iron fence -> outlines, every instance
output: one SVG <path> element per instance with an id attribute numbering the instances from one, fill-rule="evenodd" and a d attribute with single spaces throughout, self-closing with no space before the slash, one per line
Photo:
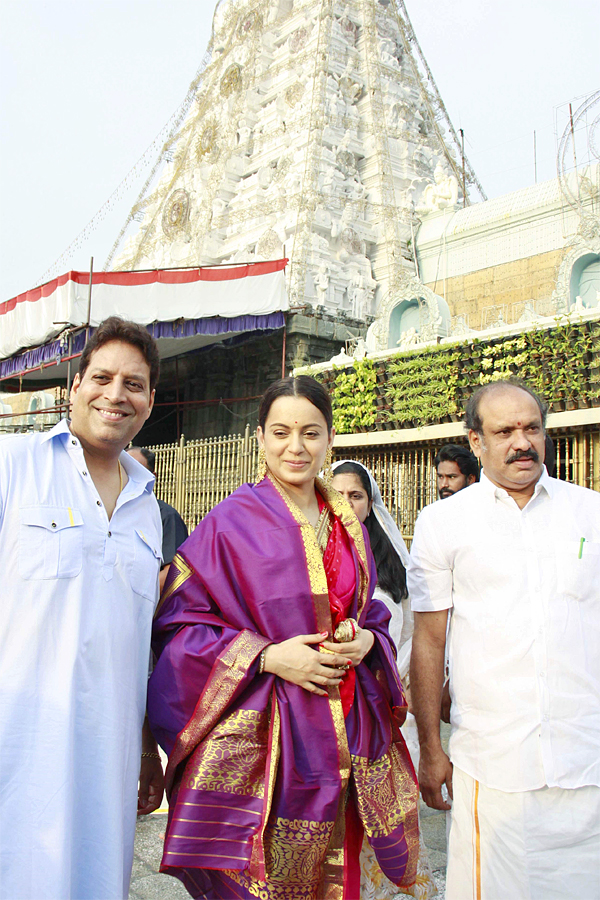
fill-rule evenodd
<path id="1" fill-rule="evenodd" d="M 252 479 L 257 467 L 258 446 L 256 437 L 247 427 L 244 435 L 233 435 L 186 442 L 183 435 L 178 444 L 152 446 L 152 450 L 156 453 L 156 495 L 177 509 L 191 531 L 210 510 L 242 484 Z"/>
<path id="2" fill-rule="evenodd" d="M 243 483 L 252 480 L 257 467 L 258 447 L 256 437 L 247 426 L 245 434 L 211 438 L 186 442 L 183 436 L 178 444 L 153 446 L 156 456 L 156 495 L 179 510 L 190 532 L 211 509 Z M 412 539 L 417 515 L 423 507 L 438 498 L 434 462 L 436 453 L 445 441 L 438 439 L 415 444 L 377 445 L 339 448 L 334 455 L 338 458 L 353 458 L 365 464 L 372 472 L 381 490 L 383 501 L 395 519 L 408 545 Z M 550 431 L 556 450 L 556 477 L 600 491 L 600 429 L 596 427 L 572 432 Z"/>

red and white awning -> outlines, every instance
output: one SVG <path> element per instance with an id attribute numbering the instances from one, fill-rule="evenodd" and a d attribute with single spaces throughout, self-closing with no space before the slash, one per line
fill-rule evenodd
<path id="1" fill-rule="evenodd" d="M 249 317 L 266 317 L 288 309 L 284 272 L 287 259 L 227 267 L 123 272 L 93 272 L 90 325 L 95 326 L 114 313 L 143 325 L 212 318 L 232 320 L 230 332 L 237 333 L 248 330 Z M 57 336 L 67 326 L 82 326 L 88 323 L 89 272 L 71 271 L 41 286 L 0 304 L 0 359 L 6 359 L 20 350 L 41 345 Z"/>

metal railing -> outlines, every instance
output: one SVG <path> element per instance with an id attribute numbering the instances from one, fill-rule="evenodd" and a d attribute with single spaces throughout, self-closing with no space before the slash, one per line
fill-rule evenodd
<path id="1" fill-rule="evenodd" d="M 242 484 L 252 479 L 257 466 L 258 447 L 256 437 L 247 426 L 244 435 L 233 435 L 186 442 L 183 434 L 178 444 L 161 445 L 150 448 L 156 453 L 156 495 L 177 509 L 191 531 L 210 510 Z"/>
<path id="2" fill-rule="evenodd" d="M 152 446 L 156 454 L 156 495 L 179 510 L 190 532 L 211 509 L 243 483 L 252 481 L 257 467 L 258 447 L 256 437 L 247 426 L 244 434 L 186 442 L 183 436 L 178 444 Z M 336 458 L 352 458 L 364 463 L 372 472 L 381 490 L 383 501 L 395 519 L 406 541 L 410 546 L 417 516 L 423 507 L 437 499 L 437 490 L 434 458 L 444 440 L 437 439 L 414 444 L 346 447 L 336 450 Z M 595 427 L 571 432 L 550 432 L 556 447 L 556 477 L 600 492 L 600 429 Z"/>

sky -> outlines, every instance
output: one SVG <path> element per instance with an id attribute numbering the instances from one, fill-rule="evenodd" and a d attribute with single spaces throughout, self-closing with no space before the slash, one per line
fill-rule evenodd
<path id="1" fill-rule="evenodd" d="M 87 269 L 93 255 L 95 269 L 101 269 L 151 166 L 141 167 L 126 189 L 119 187 L 179 107 L 199 67 L 209 41 L 214 5 L 212 0 L 4 0 L 0 8 L 0 303 L 48 279 L 46 274 L 118 188 L 118 195 L 97 228 L 58 269 Z M 600 28 L 600 4 L 595 0 L 508 0 L 493 4 L 488 0 L 405 0 L 416 34 L 455 128 L 464 128 L 466 153 L 489 199 L 534 183 L 533 135 L 536 131 L 538 182 L 555 176 L 557 139 L 567 122 L 568 102 L 576 102 L 600 87 L 600 65 L 597 45 Z M 147 156 L 152 163 L 159 152 Z"/>

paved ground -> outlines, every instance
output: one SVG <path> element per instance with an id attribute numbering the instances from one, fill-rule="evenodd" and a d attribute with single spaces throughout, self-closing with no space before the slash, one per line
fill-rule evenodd
<path id="1" fill-rule="evenodd" d="M 446 850 L 446 813 L 430 809 L 421 802 L 420 817 L 422 835 L 427 848 L 430 862 L 438 889 L 438 900 L 444 900 L 445 894 Z"/>
<path id="2" fill-rule="evenodd" d="M 129 900 L 189 900 L 189 895 L 177 879 L 158 872 L 162 851 L 162 845 L 167 818 L 166 812 L 158 812 L 150 816 L 139 817 L 137 825 L 134 860 Z M 446 813 L 429 809 L 421 801 L 421 829 L 439 892 L 437 900 L 445 900 L 446 841 Z M 447 750 L 449 726 L 442 726 L 443 742 Z"/>
<path id="3" fill-rule="evenodd" d="M 166 813 L 162 814 L 157 813 L 152 815 L 139 818 L 136 833 L 135 852 L 129 900 L 185 900 L 189 900 L 189 894 L 176 878 L 158 873 L 162 852 L 162 845 L 167 819 Z"/>
<path id="4" fill-rule="evenodd" d="M 163 836 L 167 818 L 166 814 L 157 813 L 153 815 L 139 818 L 137 827 L 134 862 L 129 900 L 189 900 L 189 895 L 177 879 L 158 873 L 161 856 Z M 440 892 L 438 896 L 440 900 L 444 898 L 446 854 L 445 814 L 428 809 L 422 805 L 421 816 L 422 833 L 429 852 L 429 857 Z"/>

